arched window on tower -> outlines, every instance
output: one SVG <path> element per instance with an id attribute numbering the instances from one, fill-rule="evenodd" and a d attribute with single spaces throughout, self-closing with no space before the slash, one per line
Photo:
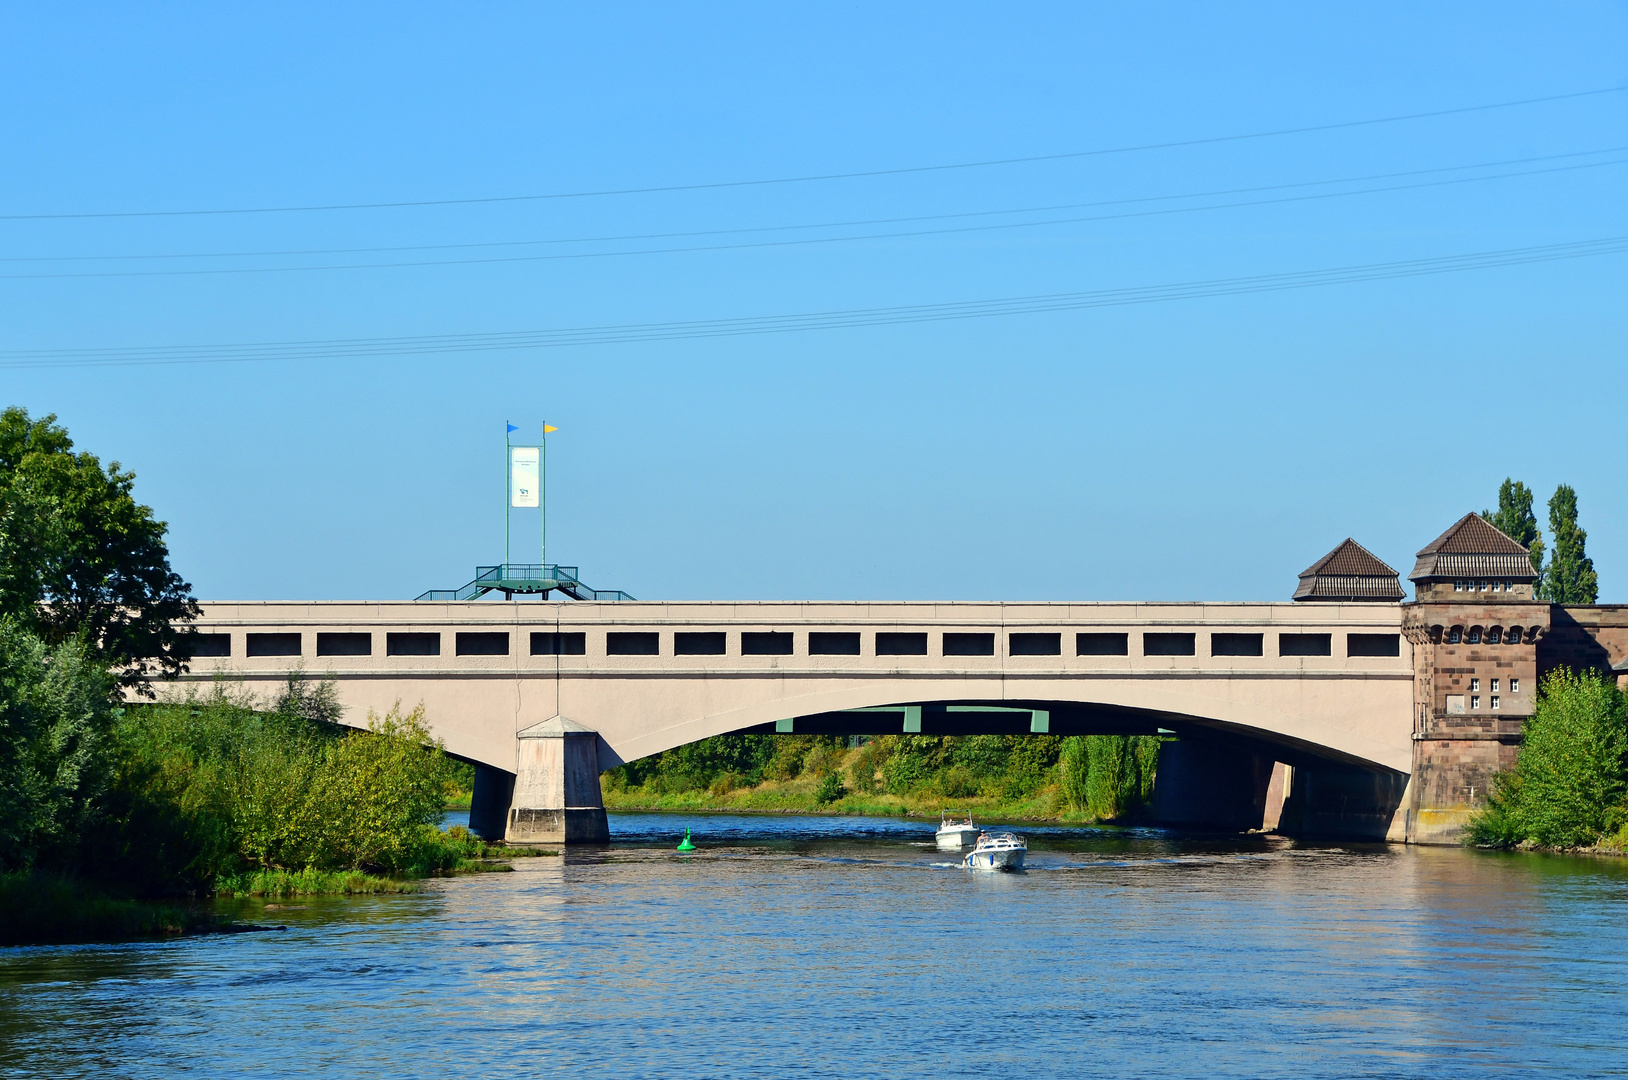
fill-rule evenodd
<path id="1" fill-rule="evenodd" d="M 1512 645 L 1519 644 L 1521 639 L 1521 627 L 1515 626 L 1509 629 L 1507 637 L 1507 643 Z"/>
<path id="2" fill-rule="evenodd" d="M 1489 627 L 1486 633 L 1486 641 L 1490 644 L 1500 644 L 1502 637 L 1502 629 L 1497 626 Z"/>
<path id="3" fill-rule="evenodd" d="M 1466 638 L 1466 643 L 1472 645 L 1481 643 L 1482 639 L 1482 628 L 1478 626 L 1471 627 Z"/>
<path id="4" fill-rule="evenodd" d="M 1447 638 L 1448 644 L 1459 644 L 1462 639 L 1463 628 L 1459 626 L 1454 626 L 1449 629 Z"/>

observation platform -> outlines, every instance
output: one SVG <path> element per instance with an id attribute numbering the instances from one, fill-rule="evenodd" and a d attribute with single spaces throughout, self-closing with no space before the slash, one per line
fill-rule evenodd
<path id="1" fill-rule="evenodd" d="M 539 594 L 545 600 L 554 590 L 573 600 L 602 602 L 633 601 L 634 597 L 623 590 L 597 590 L 586 585 L 579 579 L 579 567 L 553 564 L 505 564 L 477 567 L 474 579 L 460 588 L 451 590 L 429 590 L 416 597 L 415 601 L 464 601 L 478 599 L 492 592 L 501 592 L 505 599 L 512 599 L 515 594 Z"/>

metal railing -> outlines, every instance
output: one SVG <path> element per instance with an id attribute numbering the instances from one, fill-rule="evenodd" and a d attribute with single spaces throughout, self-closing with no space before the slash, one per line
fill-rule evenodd
<path id="1" fill-rule="evenodd" d="M 578 567 L 553 564 L 509 564 L 478 566 L 473 580 L 458 589 L 450 590 L 429 590 L 414 598 L 419 601 L 461 601 L 479 598 L 492 591 L 502 591 L 505 595 L 543 593 L 558 590 L 573 599 L 595 601 L 632 601 L 634 597 L 622 590 L 596 590 L 581 583 Z"/>

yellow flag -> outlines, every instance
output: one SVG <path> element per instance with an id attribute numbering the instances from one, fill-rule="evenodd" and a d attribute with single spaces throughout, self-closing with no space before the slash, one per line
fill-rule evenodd
<path id="1" fill-rule="evenodd" d="M 559 430 L 555 427 L 544 423 L 543 430 L 544 434 L 545 434 Z"/>

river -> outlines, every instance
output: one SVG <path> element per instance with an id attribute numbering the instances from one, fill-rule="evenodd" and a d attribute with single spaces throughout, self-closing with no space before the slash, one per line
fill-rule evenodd
<path id="1" fill-rule="evenodd" d="M 286 924 L 283 931 L 116 946 L 0 950 L 0 1065 L 7 1075 L 54 1077 L 534 1076 L 558 1071 L 590 1076 L 767 1076 L 1440 1077 L 1500 1074 L 1628 1075 L 1628 866 L 1625 861 L 1397 847 L 1299 845 L 1273 837 L 1186 838 L 1151 830 L 1032 829 L 1027 873 L 970 875 L 930 846 L 931 825 L 882 819 L 613 814 L 611 847 L 515 861 L 515 871 L 441 880 L 419 895 L 229 904 L 250 920 Z M 694 826 L 696 854 L 673 853 L 684 824 Z"/>

